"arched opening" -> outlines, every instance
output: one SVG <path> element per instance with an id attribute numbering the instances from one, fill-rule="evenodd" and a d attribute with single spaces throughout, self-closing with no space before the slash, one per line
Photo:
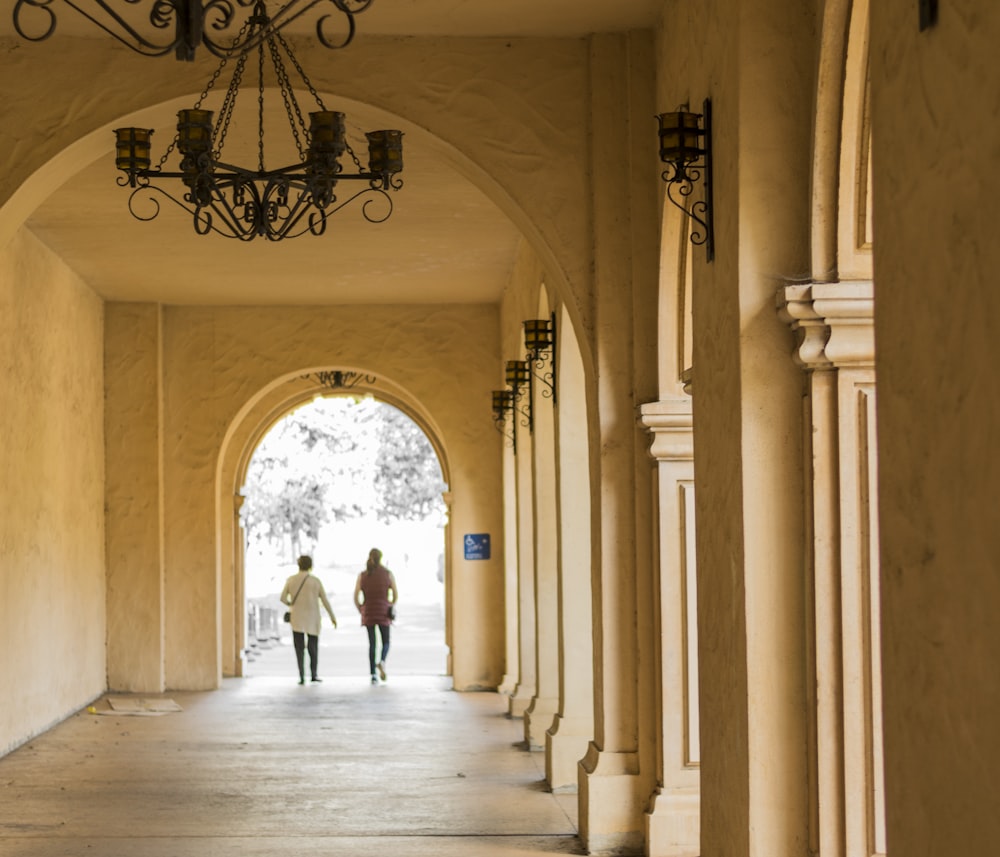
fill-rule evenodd
<path id="1" fill-rule="evenodd" d="M 261 675 L 263 667 L 248 669 L 248 656 L 260 651 L 258 632 L 274 647 L 288 645 L 290 632 L 274 625 L 284 611 L 273 598 L 291 572 L 294 551 L 314 551 L 318 575 L 331 593 L 340 629 L 349 633 L 360 626 L 352 599 L 354 582 L 371 546 L 382 549 L 390 569 L 396 563 L 403 602 L 427 602 L 421 617 L 411 613 L 405 622 L 413 627 L 431 611 L 439 610 L 437 629 L 421 636 L 428 658 L 441 657 L 435 672 L 451 674 L 451 628 L 447 618 L 449 585 L 448 510 L 450 467 L 440 428 L 424 406 L 392 379 L 347 367 L 296 372 L 279 379 L 248 402 L 230 428 L 219 464 L 219 511 L 228 506 L 233 514 L 217 516 L 222 616 L 222 671 L 225 676 Z M 256 452 L 267 449 L 267 438 L 291 422 L 319 443 L 328 443 L 324 433 L 339 431 L 342 437 L 328 440 L 334 448 L 345 438 L 361 447 L 358 459 L 339 476 L 352 480 L 351 466 L 370 478 L 364 503 L 346 496 L 352 489 L 339 487 L 341 508 L 340 525 L 324 531 L 321 525 L 292 545 L 289 540 L 283 565 L 268 574 L 268 564 L 281 565 L 276 557 L 254 556 L 244 525 L 250 513 L 244 509 Z M 381 463 L 383 478 L 392 478 L 391 456 L 399 452 L 398 446 L 388 449 L 393 426 L 404 426 L 409 438 L 422 445 L 423 458 L 431 458 L 437 481 L 432 500 L 437 545 L 416 551 L 407 547 L 405 534 L 398 539 L 392 535 L 392 524 L 364 528 L 358 525 L 365 512 L 376 512 L 377 490 L 371 483 Z M 357 674 L 363 659 L 356 640 L 344 644 L 340 632 L 336 641 L 327 633 L 326 644 L 352 648 L 353 662 L 332 662 L 345 674 Z M 432 567 L 421 566 L 425 595 L 417 595 L 404 572 L 420 563 L 432 563 Z M 256 614 L 262 626 L 252 624 L 248 605 L 280 612 Z M 327 462 L 329 472 L 346 462 Z M 291 668 L 291 655 L 287 653 L 284 674 Z M 350 543 L 336 542 L 348 532 Z M 364 435 L 383 431 L 383 438 Z M 388 427 L 377 425 L 386 416 Z"/>
<path id="2" fill-rule="evenodd" d="M 263 435 L 246 465 L 240 514 L 244 539 L 243 586 L 246 622 L 242 673 L 247 676 L 288 676 L 292 667 L 290 626 L 281 619 L 287 607 L 278 600 L 285 579 L 297 572 L 296 557 L 308 554 L 337 616 L 340 634 L 321 633 L 319 641 L 324 676 L 367 676 L 353 597 L 356 579 L 372 546 L 383 551 L 383 562 L 393 573 L 403 602 L 392 631 L 392 674 L 440 675 L 448 668 L 444 636 L 444 531 L 447 511 L 442 496 L 446 487 L 437 454 L 422 428 L 401 409 L 369 395 L 354 395 L 350 391 L 320 395 L 285 414 Z"/>

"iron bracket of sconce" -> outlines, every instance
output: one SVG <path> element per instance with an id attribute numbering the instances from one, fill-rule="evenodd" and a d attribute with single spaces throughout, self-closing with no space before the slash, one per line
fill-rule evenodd
<path id="1" fill-rule="evenodd" d="M 541 392 L 543 397 L 551 398 L 553 405 L 557 405 L 556 362 L 556 324 L 555 315 L 553 311 L 548 319 L 531 319 L 523 322 L 527 362 L 530 368 L 532 376 L 542 384 Z"/>
<path id="2" fill-rule="evenodd" d="M 521 424 L 528 429 L 529 433 L 533 432 L 532 393 L 533 386 L 532 382 L 533 376 L 529 363 L 525 360 L 512 360 L 505 363 L 505 380 L 512 393 L 513 412 L 521 416 Z"/>
<path id="3" fill-rule="evenodd" d="M 492 405 L 493 421 L 496 428 L 505 439 L 516 454 L 516 430 L 513 417 L 514 409 L 514 394 L 510 389 L 494 390 L 492 394 Z M 507 418 L 508 412 L 512 417 L 510 423 L 510 432 L 507 431 Z"/>

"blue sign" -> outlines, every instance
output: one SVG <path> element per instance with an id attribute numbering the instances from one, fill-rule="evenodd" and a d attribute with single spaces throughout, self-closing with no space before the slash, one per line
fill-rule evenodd
<path id="1" fill-rule="evenodd" d="M 490 559 L 490 534 L 466 534 L 464 538 L 464 558 L 467 560 L 485 560 Z"/>

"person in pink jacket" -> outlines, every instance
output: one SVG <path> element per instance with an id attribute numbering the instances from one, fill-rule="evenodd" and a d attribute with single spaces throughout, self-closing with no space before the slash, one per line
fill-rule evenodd
<path id="1" fill-rule="evenodd" d="M 390 648 L 390 626 L 394 616 L 398 595 L 395 578 L 391 572 L 381 564 L 382 552 L 374 547 L 369 554 L 365 570 L 358 575 L 354 593 L 354 602 L 361 616 L 361 623 L 367 630 L 369 646 L 369 665 L 372 684 L 378 684 L 378 677 L 386 681 L 385 661 Z M 376 663 L 377 637 L 381 644 L 381 655 Z"/>
<path id="2" fill-rule="evenodd" d="M 280 597 L 281 602 L 290 606 L 290 619 L 299 675 L 299 684 L 305 684 L 304 663 L 304 650 L 307 645 L 310 661 L 311 681 L 316 682 L 322 681 L 318 676 L 318 642 L 321 624 L 320 601 L 329 615 L 333 626 L 337 628 L 337 621 L 323 585 L 311 572 L 313 558 L 301 555 L 298 559 L 299 571 L 287 579 Z"/>

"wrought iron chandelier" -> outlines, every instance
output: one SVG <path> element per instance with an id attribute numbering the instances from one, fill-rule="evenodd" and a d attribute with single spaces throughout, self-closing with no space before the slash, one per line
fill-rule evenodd
<path id="1" fill-rule="evenodd" d="M 154 167 L 150 156 L 152 129 L 128 127 L 116 129 L 116 167 L 123 172 L 117 183 L 133 188 L 127 206 L 137 220 L 150 221 L 160 213 L 159 194 L 191 213 L 197 234 L 214 233 L 246 242 L 262 236 L 270 241 L 325 233 L 328 216 L 360 198 L 362 215 L 372 224 L 386 221 L 394 208 L 389 192 L 402 188 L 402 131 L 382 130 L 367 132 L 368 166 L 365 170 L 346 138 L 344 113 L 328 110 L 283 36 L 271 24 L 263 0 L 256 0 L 254 10 L 193 107 L 178 112 L 177 135 Z M 245 72 L 257 75 L 257 167 L 241 167 L 225 162 L 223 152 Z M 265 60 L 269 60 L 300 161 L 274 169 L 265 165 L 264 119 L 265 111 Z M 230 62 L 234 69 L 217 118 L 201 106 Z M 310 93 L 318 109 L 309 113 L 308 127 L 294 91 L 286 60 Z M 345 199 L 337 198 L 338 183 L 346 181 L 362 181 L 365 187 Z M 178 178 L 186 189 L 179 198 L 159 185 L 159 180 Z M 175 148 L 180 156 L 180 171 L 166 171 L 163 166 Z M 345 152 L 353 160 L 354 172 L 346 172 L 340 161 Z M 149 204 L 148 214 L 139 209 Z"/>
<path id="2" fill-rule="evenodd" d="M 64 4 L 132 50 L 145 56 L 161 56 L 174 52 L 178 60 L 193 60 L 197 47 L 201 45 L 220 58 L 229 54 L 229 40 L 225 35 L 243 20 L 244 10 L 256 7 L 255 0 L 147 0 L 124 0 L 125 5 L 120 12 L 105 0 L 61 0 Z M 326 47 L 333 49 L 347 47 L 355 35 L 354 17 L 369 8 L 374 0 L 286 0 L 271 16 L 266 28 L 256 35 L 261 40 L 285 27 L 314 9 L 329 10 L 331 6 L 340 15 L 323 14 L 316 22 L 317 39 Z M 17 34 L 30 41 L 44 41 L 55 32 L 57 21 L 54 8 L 61 8 L 57 0 L 17 0 L 13 12 L 13 24 Z M 347 33 L 338 40 L 332 40 L 327 31 L 331 18 L 346 23 Z M 130 7 L 140 8 L 149 5 L 149 27 L 137 27 L 138 14 L 124 12 Z"/>
<path id="3" fill-rule="evenodd" d="M 373 385 L 378 381 L 376 376 L 352 371 L 332 370 L 322 370 L 314 373 L 309 373 L 299 377 L 303 380 L 309 380 L 314 379 L 323 386 L 329 389 L 336 390 L 351 389 L 363 383 L 369 386 Z"/>

